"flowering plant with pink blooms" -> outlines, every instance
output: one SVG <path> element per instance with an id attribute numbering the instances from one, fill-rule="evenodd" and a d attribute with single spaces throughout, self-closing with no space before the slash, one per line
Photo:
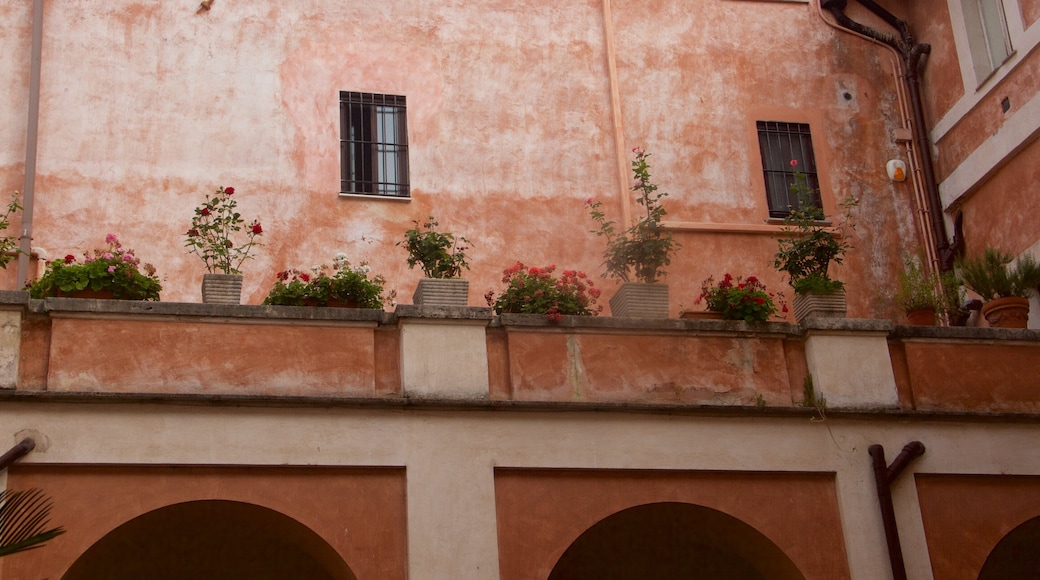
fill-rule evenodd
<path id="1" fill-rule="evenodd" d="M 258 218 L 248 225 L 237 210 L 237 202 L 233 196 L 236 190 L 232 187 L 219 187 L 205 202 L 196 208 L 192 220 L 192 226 L 186 233 L 185 246 L 189 248 L 188 252 L 198 255 L 203 261 L 209 273 L 241 274 L 240 267 L 245 260 L 251 257 L 250 253 L 254 247 L 262 245 L 256 238 L 264 232 Z M 231 238 L 240 237 L 237 245 Z"/>
<path id="2" fill-rule="evenodd" d="M 543 267 L 528 267 L 519 262 L 504 270 L 502 280 L 508 287 L 496 297 L 493 289 L 484 294 L 488 304 L 498 313 L 522 313 L 545 314 L 549 321 L 560 321 L 563 315 L 595 315 L 602 311 L 602 306 L 595 305 L 601 293 L 584 272 L 572 270 L 564 270 L 560 278 L 554 277 L 555 265 Z"/>
<path id="3" fill-rule="evenodd" d="M 773 293 L 768 291 L 763 283 L 753 276 L 735 278 L 727 272 L 717 284 L 711 275 L 701 283 L 701 293 L 695 302 L 699 303 L 704 302 L 707 310 L 722 313 L 725 320 L 743 320 L 749 322 L 764 322 L 779 312 L 786 313 L 788 309 L 782 293 Z M 776 303 L 780 304 L 779 310 Z"/>
<path id="4" fill-rule="evenodd" d="M 71 254 L 48 262 L 44 275 L 28 284 L 30 297 L 37 299 L 58 296 L 68 296 L 78 291 L 89 290 L 96 292 L 111 291 L 114 299 L 158 301 L 162 288 L 153 265 L 146 263 L 142 265 L 132 249 L 125 247 L 114 234 L 107 234 L 106 239 L 107 248 L 95 249 L 92 253 L 84 252 L 82 260 Z"/>

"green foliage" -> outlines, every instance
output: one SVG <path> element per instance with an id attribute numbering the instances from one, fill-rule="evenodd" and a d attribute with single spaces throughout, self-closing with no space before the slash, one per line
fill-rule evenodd
<path id="1" fill-rule="evenodd" d="M 427 278 L 460 278 L 462 269 L 469 269 L 465 254 L 469 241 L 460 236 L 456 238 L 453 234 L 439 232 L 434 230 L 439 224 L 432 215 L 423 223 L 414 220 L 415 228 L 406 231 L 404 240 L 397 243 L 398 247 L 403 245 L 408 252 L 408 265 L 411 270 L 418 263 Z"/>
<path id="2" fill-rule="evenodd" d="M 780 311 L 788 312 L 782 294 L 773 295 L 755 276 L 749 276 L 746 280 L 741 277 L 734 278 L 727 272 L 720 282 L 716 283 L 711 275 L 702 282 L 701 293 L 695 302 L 705 301 L 707 310 L 722 313 L 725 320 L 741 320 L 749 322 L 764 322 L 778 313 L 777 300 L 781 305 Z"/>
<path id="3" fill-rule="evenodd" d="M 964 284 L 979 295 L 985 300 L 1007 297 L 1026 297 L 1040 285 L 1040 264 L 1030 255 L 1026 254 L 1015 260 L 1011 254 L 987 247 L 983 256 L 970 259 L 962 258 L 957 260 L 956 267 Z"/>
<path id="4" fill-rule="evenodd" d="M 899 290 L 895 297 L 905 312 L 922 309 L 937 310 L 941 297 L 937 290 L 939 286 L 937 277 L 925 268 L 920 257 L 904 255 L 904 267 L 899 276 Z"/>
<path id="5" fill-rule="evenodd" d="M 36 299 L 71 294 L 76 291 L 88 289 L 95 291 L 111 290 L 115 299 L 157 301 L 162 288 L 153 266 L 147 263 L 142 265 L 132 249 L 124 248 L 114 234 L 107 234 L 107 249 L 94 249 L 93 254 L 85 253 L 83 263 L 79 262 L 71 253 L 60 260 L 49 261 L 43 277 L 29 283 L 29 296 Z"/>
<path id="6" fill-rule="evenodd" d="M 631 165 L 635 180 L 632 190 L 638 192 L 636 201 L 646 212 L 631 226 L 618 234 L 615 222 L 606 220 L 605 214 L 600 210 L 601 202 L 587 200 L 591 217 L 601 226 L 592 232 L 607 239 L 607 248 L 604 254 L 606 274 L 626 283 L 633 276 L 638 282 L 653 283 L 665 274 L 663 267 L 670 264 L 670 259 L 680 246 L 673 238 L 672 233 L 660 225 L 667 212 L 659 202 L 669 194 L 657 192 L 658 186 L 652 183 L 647 160 L 650 155 L 637 147 L 632 150 L 636 155 Z"/>
<path id="7" fill-rule="evenodd" d="M 19 490 L 0 490 L 0 557 L 40 547 L 46 542 L 66 532 L 62 527 L 48 528 L 49 516 L 52 509 L 52 502 L 40 489 Z"/>
<path id="8" fill-rule="evenodd" d="M 964 319 L 971 313 L 966 307 L 967 296 L 964 287 L 954 271 L 941 272 L 940 278 L 942 293 L 940 297 L 942 310 L 946 315 L 951 324 L 958 319 Z"/>
<path id="9" fill-rule="evenodd" d="M 201 205 L 196 208 L 192 220 L 192 226 L 186 233 L 185 247 L 202 259 L 209 273 L 241 274 L 241 264 L 250 257 L 252 248 L 262 245 L 256 238 L 262 234 L 263 230 L 258 219 L 247 225 L 239 212 L 236 211 L 237 201 L 232 197 L 235 191 L 234 187 L 220 187 Z M 240 237 L 244 235 L 244 243 L 235 244 L 231 237 Z"/>
<path id="10" fill-rule="evenodd" d="M 334 258 L 331 276 L 327 265 L 313 267 L 311 275 L 296 269 L 286 270 L 278 273 L 276 282 L 263 303 L 267 305 L 310 306 L 326 306 L 333 302 L 358 308 L 381 309 L 386 301 L 392 300 L 394 293 L 390 293 L 387 297 L 383 297 L 385 281 L 382 276 L 369 277 L 369 268 L 365 263 L 352 267 L 344 254 L 339 254 Z"/>
<path id="11" fill-rule="evenodd" d="M 503 282 L 507 284 L 506 289 L 496 298 L 493 291 L 488 291 L 485 295 L 488 304 L 498 313 L 524 313 L 545 314 L 550 321 L 560 321 L 563 315 L 596 315 L 603 308 L 594 306 L 601 293 L 583 271 L 564 270 L 560 279 L 553 277 L 555 264 L 543 268 L 535 267 L 528 268 L 518 261 L 515 265 L 503 271 Z"/>
<path id="12" fill-rule="evenodd" d="M 784 220 L 783 235 L 778 241 L 778 251 L 775 255 L 774 268 L 787 274 L 791 285 L 797 293 L 815 292 L 820 293 L 834 292 L 843 288 L 843 282 L 829 278 L 828 270 L 831 264 L 842 264 L 845 254 L 853 247 L 845 238 L 846 231 L 855 228 L 850 216 L 859 199 L 849 197 L 840 204 L 843 214 L 832 230 L 827 223 L 824 211 L 812 202 L 812 192 L 803 173 L 797 172 L 790 191 L 800 200 Z"/>
<path id="13" fill-rule="evenodd" d="M 17 236 L 0 236 L 0 268 L 5 269 L 7 264 L 21 253 L 19 246 L 19 242 Z M 19 192 L 14 192 L 3 214 L 0 214 L 0 231 L 6 231 L 10 224 L 10 218 L 11 214 L 22 209 L 18 201 Z"/>

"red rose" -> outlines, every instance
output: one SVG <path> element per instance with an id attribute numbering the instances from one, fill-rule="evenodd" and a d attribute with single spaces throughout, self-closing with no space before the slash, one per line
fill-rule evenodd
<path id="1" fill-rule="evenodd" d="M 202 208 L 199 212 L 201 216 L 207 216 L 211 215 L 210 209 L 206 208 Z"/>
<path id="2" fill-rule="evenodd" d="M 261 225 L 258 223 L 254 223 L 251 228 L 252 234 L 257 235 L 262 234 L 263 231 Z"/>
<path id="3" fill-rule="evenodd" d="M 225 188 L 224 189 L 224 193 L 228 195 L 230 195 L 234 194 L 236 188 L 232 187 L 227 187 Z"/>

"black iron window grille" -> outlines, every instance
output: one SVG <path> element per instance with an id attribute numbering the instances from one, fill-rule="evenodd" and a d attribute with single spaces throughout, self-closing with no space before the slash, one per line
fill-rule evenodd
<path id="1" fill-rule="evenodd" d="M 409 182 L 406 107 L 405 96 L 400 96 L 340 91 L 341 136 L 341 193 L 372 195 L 406 198 L 410 196 Z"/>
<path id="2" fill-rule="evenodd" d="M 811 139 L 810 128 L 808 124 L 767 121 L 758 121 L 757 126 L 770 218 L 785 218 L 793 208 L 797 208 L 801 200 L 790 190 L 795 181 L 796 172 L 805 176 L 805 183 L 812 192 L 809 201 L 817 207 L 822 207 L 817 170 Z M 798 162 L 792 166 L 792 161 Z"/>

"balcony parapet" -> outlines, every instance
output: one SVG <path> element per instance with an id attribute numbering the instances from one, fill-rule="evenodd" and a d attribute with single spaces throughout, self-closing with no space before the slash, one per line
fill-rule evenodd
<path id="1" fill-rule="evenodd" d="M 0 292 L 0 389 L 68 395 L 261 398 L 268 400 L 420 401 L 589 407 L 783 409 L 803 408 L 807 376 L 829 412 L 874 413 L 910 412 L 1040 415 L 1040 393 L 1034 377 L 1040 366 L 1040 331 L 899 326 L 887 320 L 813 319 L 798 325 L 791 323 L 566 316 L 554 322 L 541 315 L 493 314 L 489 308 L 398 305 L 394 311 L 243 305 L 222 305 L 57 298 L 30 300 L 25 292 Z"/>

